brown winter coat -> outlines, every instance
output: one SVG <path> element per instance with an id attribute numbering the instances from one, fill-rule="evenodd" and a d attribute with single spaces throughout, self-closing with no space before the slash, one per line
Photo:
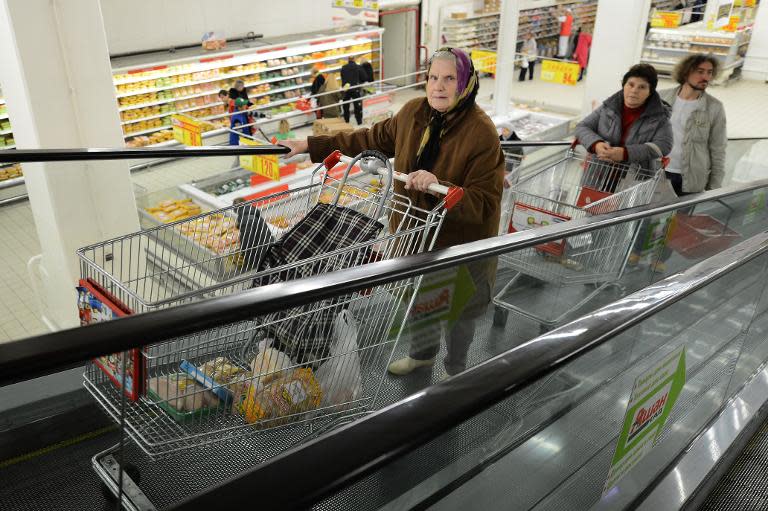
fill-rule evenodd
<path id="1" fill-rule="evenodd" d="M 445 247 L 496 236 L 498 232 L 505 163 L 495 126 L 486 114 L 474 104 L 447 123 L 440 145 L 440 152 L 432 171 L 443 185 L 464 187 L 464 196 L 459 204 L 448 212 L 436 242 L 436 247 Z M 422 135 L 429 121 L 430 109 L 426 97 L 407 102 L 394 117 L 376 124 L 369 129 L 361 129 L 332 136 L 308 137 L 311 160 L 318 163 L 336 149 L 347 155 L 354 156 L 367 149 L 379 150 L 389 157 L 395 157 L 395 170 L 406 173 L 416 170 L 417 152 Z M 406 191 L 403 183 L 395 182 L 395 193 L 409 196 L 416 206 L 429 210 L 434 207 L 435 199 L 430 195 L 414 191 Z M 484 269 L 488 286 L 480 295 L 489 296 L 495 277 L 495 261 L 488 263 Z"/>

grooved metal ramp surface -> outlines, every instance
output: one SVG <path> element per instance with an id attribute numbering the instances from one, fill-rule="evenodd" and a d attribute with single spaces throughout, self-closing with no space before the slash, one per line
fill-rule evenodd
<path id="1" fill-rule="evenodd" d="M 699 510 L 704 511 L 748 511 L 768 509 L 768 421 L 766 421 L 751 440 L 745 449 L 734 462 L 730 469 L 717 485 Z"/>
<path id="2" fill-rule="evenodd" d="M 91 457 L 119 441 L 119 433 L 115 429 L 83 439 L 73 439 L 71 444 L 44 449 L 31 454 L 29 458 L 18 458 L 6 466 L 0 464 L 0 510 L 51 510 L 60 509 L 83 510 L 98 510 L 115 509 L 115 501 L 108 501 L 102 490 L 101 481 L 91 467 Z"/>

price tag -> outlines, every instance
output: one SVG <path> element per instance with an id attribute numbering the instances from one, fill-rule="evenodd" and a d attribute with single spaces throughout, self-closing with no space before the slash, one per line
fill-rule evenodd
<path id="1" fill-rule="evenodd" d="M 266 178 L 276 181 L 280 181 L 280 172 L 278 155 L 242 155 L 240 158 L 240 163 L 242 167 Z M 240 137 L 240 145 L 256 146 L 267 145 L 259 141 L 249 139 L 244 137 Z"/>
<path id="2" fill-rule="evenodd" d="M 343 1 L 345 0 L 334 0 L 334 6 L 339 7 L 343 7 L 345 2 Z"/>
<path id="3" fill-rule="evenodd" d="M 181 114 L 175 114 L 171 116 L 171 121 L 174 138 L 177 141 L 188 146 L 202 146 L 202 123 L 197 119 Z"/>
<path id="4" fill-rule="evenodd" d="M 575 63 L 548 60 L 544 60 L 542 63 L 541 80 L 549 82 L 575 86 L 577 81 L 580 70 L 580 66 Z"/>
<path id="5" fill-rule="evenodd" d="M 353 6 L 356 8 L 363 8 L 363 4 L 364 4 L 363 0 L 353 0 Z"/>
<path id="6" fill-rule="evenodd" d="M 651 19 L 651 26 L 659 28 L 675 28 L 680 26 L 682 19 L 682 12 L 666 11 L 657 11 Z"/>

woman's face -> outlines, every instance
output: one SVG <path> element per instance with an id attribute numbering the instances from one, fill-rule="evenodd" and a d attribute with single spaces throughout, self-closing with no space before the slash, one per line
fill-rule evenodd
<path id="1" fill-rule="evenodd" d="M 428 102 L 430 106 L 439 112 L 446 112 L 455 101 L 458 93 L 458 87 L 457 72 L 455 64 L 447 59 L 435 59 L 431 64 L 426 88 Z"/>
<path id="2" fill-rule="evenodd" d="M 624 98 L 625 105 L 629 108 L 637 108 L 643 105 L 650 95 L 650 85 L 648 81 L 639 77 L 630 77 L 627 81 L 623 88 Z"/>

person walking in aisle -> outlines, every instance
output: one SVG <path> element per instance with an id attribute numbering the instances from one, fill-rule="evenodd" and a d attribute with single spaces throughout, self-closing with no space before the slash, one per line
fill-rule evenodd
<path id="1" fill-rule="evenodd" d="M 314 66 L 311 71 L 311 76 L 310 97 L 313 98 L 318 94 L 320 90 L 326 82 L 326 77 L 324 73 L 322 73 L 320 69 Z M 315 112 L 317 120 L 323 118 L 323 110 L 319 110 Z M 319 103 L 317 106 L 319 107 Z"/>
<path id="2" fill-rule="evenodd" d="M 316 99 L 318 108 L 322 108 L 316 113 L 321 113 L 323 118 L 339 118 L 341 115 L 341 110 L 338 104 L 342 101 L 342 96 L 338 82 L 335 74 L 330 74 L 318 91 Z"/>
<path id="3" fill-rule="evenodd" d="M 580 73 L 577 81 L 581 81 L 583 78 L 586 67 L 587 68 L 592 41 L 592 36 L 588 30 L 580 30 L 575 49 L 573 55 L 573 59 L 580 65 Z"/>
<path id="4" fill-rule="evenodd" d="M 570 37 L 572 33 L 573 22 L 574 20 L 572 9 L 566 8 L 560 12 L 557 18 L 560 24 L 558 46 L 558 53 L 556 58 L 565 59 L 569 54 Z"/>
<path id="5" fill-rule="evenodd" d="M 355 118 L 359 126 L 363 121 L 363 112 L 361 96 L 361 91 L 359 87 L 350 89 L 349 88 L 359 85 L 367 81 L 367 77 L 365 72 L 361 66 L 356 63 L 355 56 L 350 56 L 348 62 L 341 69 L 341 81 L 345 90 L 343 98 L 345 102 L 353 100 Z M 350 119 L 350 103 L 343 103 L 343 110 L 344 119 L 348 123 Z"/>
<path id="6" fill-rule="evenodd" d="M 247 91 L 244 84 L 244 80 L 236 80 L 233 87 L 229 89 L 229 96 L 231 100 L 244 99 L 247 103 L 250 107 L 252 104 L 249 99 Z"/>
<path id="7" fill-rule="evenodd" d="M 528 72 L 529 78 L 532 82 L 534 75 L 534 70 L 538 54 L 538 47 L 536 39 L 533 37 L 533 33 L 529 31 L 525 34 L 521 52 L 522 57 L 521 68 L 519 77 L 519 81 L 525 81 L 526 70 Z"/>
<path id="8" fill-rule="evenodd" d="M 292 150 L 286 157 L 309 151 L 312 161 L 320 162 L 336 148 L 351 156 L 373 148 L 395 159 L 395 169 L 408 174 L 407 183 L 394 182 L 394 192 L 408 198 L 415 208 L 430 210 L 437 200 L 428 190 L 429 185 L 438 183 L 463 187 L 464 193 L 460 205 L 447 215 L 436 240 L 436 248 L 445 247 L 496 236 L 499 228 L 505 162 L 494 123 L 475 102 L 480 82 L 471 60 L 465 52 L 456 48 L 441 48 L 431 56 L 427 68 L 426 96 L 408 101 L 392 118 L 376 123 L 371 127 L 329 136 L 310 137 L 305 140 L 281 142 Z M 474 285 L 474 292 L 455 323 L 446 332 L 447 355 L 444 362 L 447 373 L 453 375 L 465 369 L 468 349 L 474 339 L 476 319 L 483 315 L 490 300 L 496 273 L 495 257 L 468 264 L 467 268 Z M 410 341 L 410 355 L 389 365 L 389 371 L 396 375 L 404 375 L 422 367 L 433 367 L 439 349 L 444 322 L 434 322 L 418 330 L 407 327 L 403 333 L 404 343 Z M 403 221 L 399 213 L 393 213 L 388 221 L 392 227 Z"/>

